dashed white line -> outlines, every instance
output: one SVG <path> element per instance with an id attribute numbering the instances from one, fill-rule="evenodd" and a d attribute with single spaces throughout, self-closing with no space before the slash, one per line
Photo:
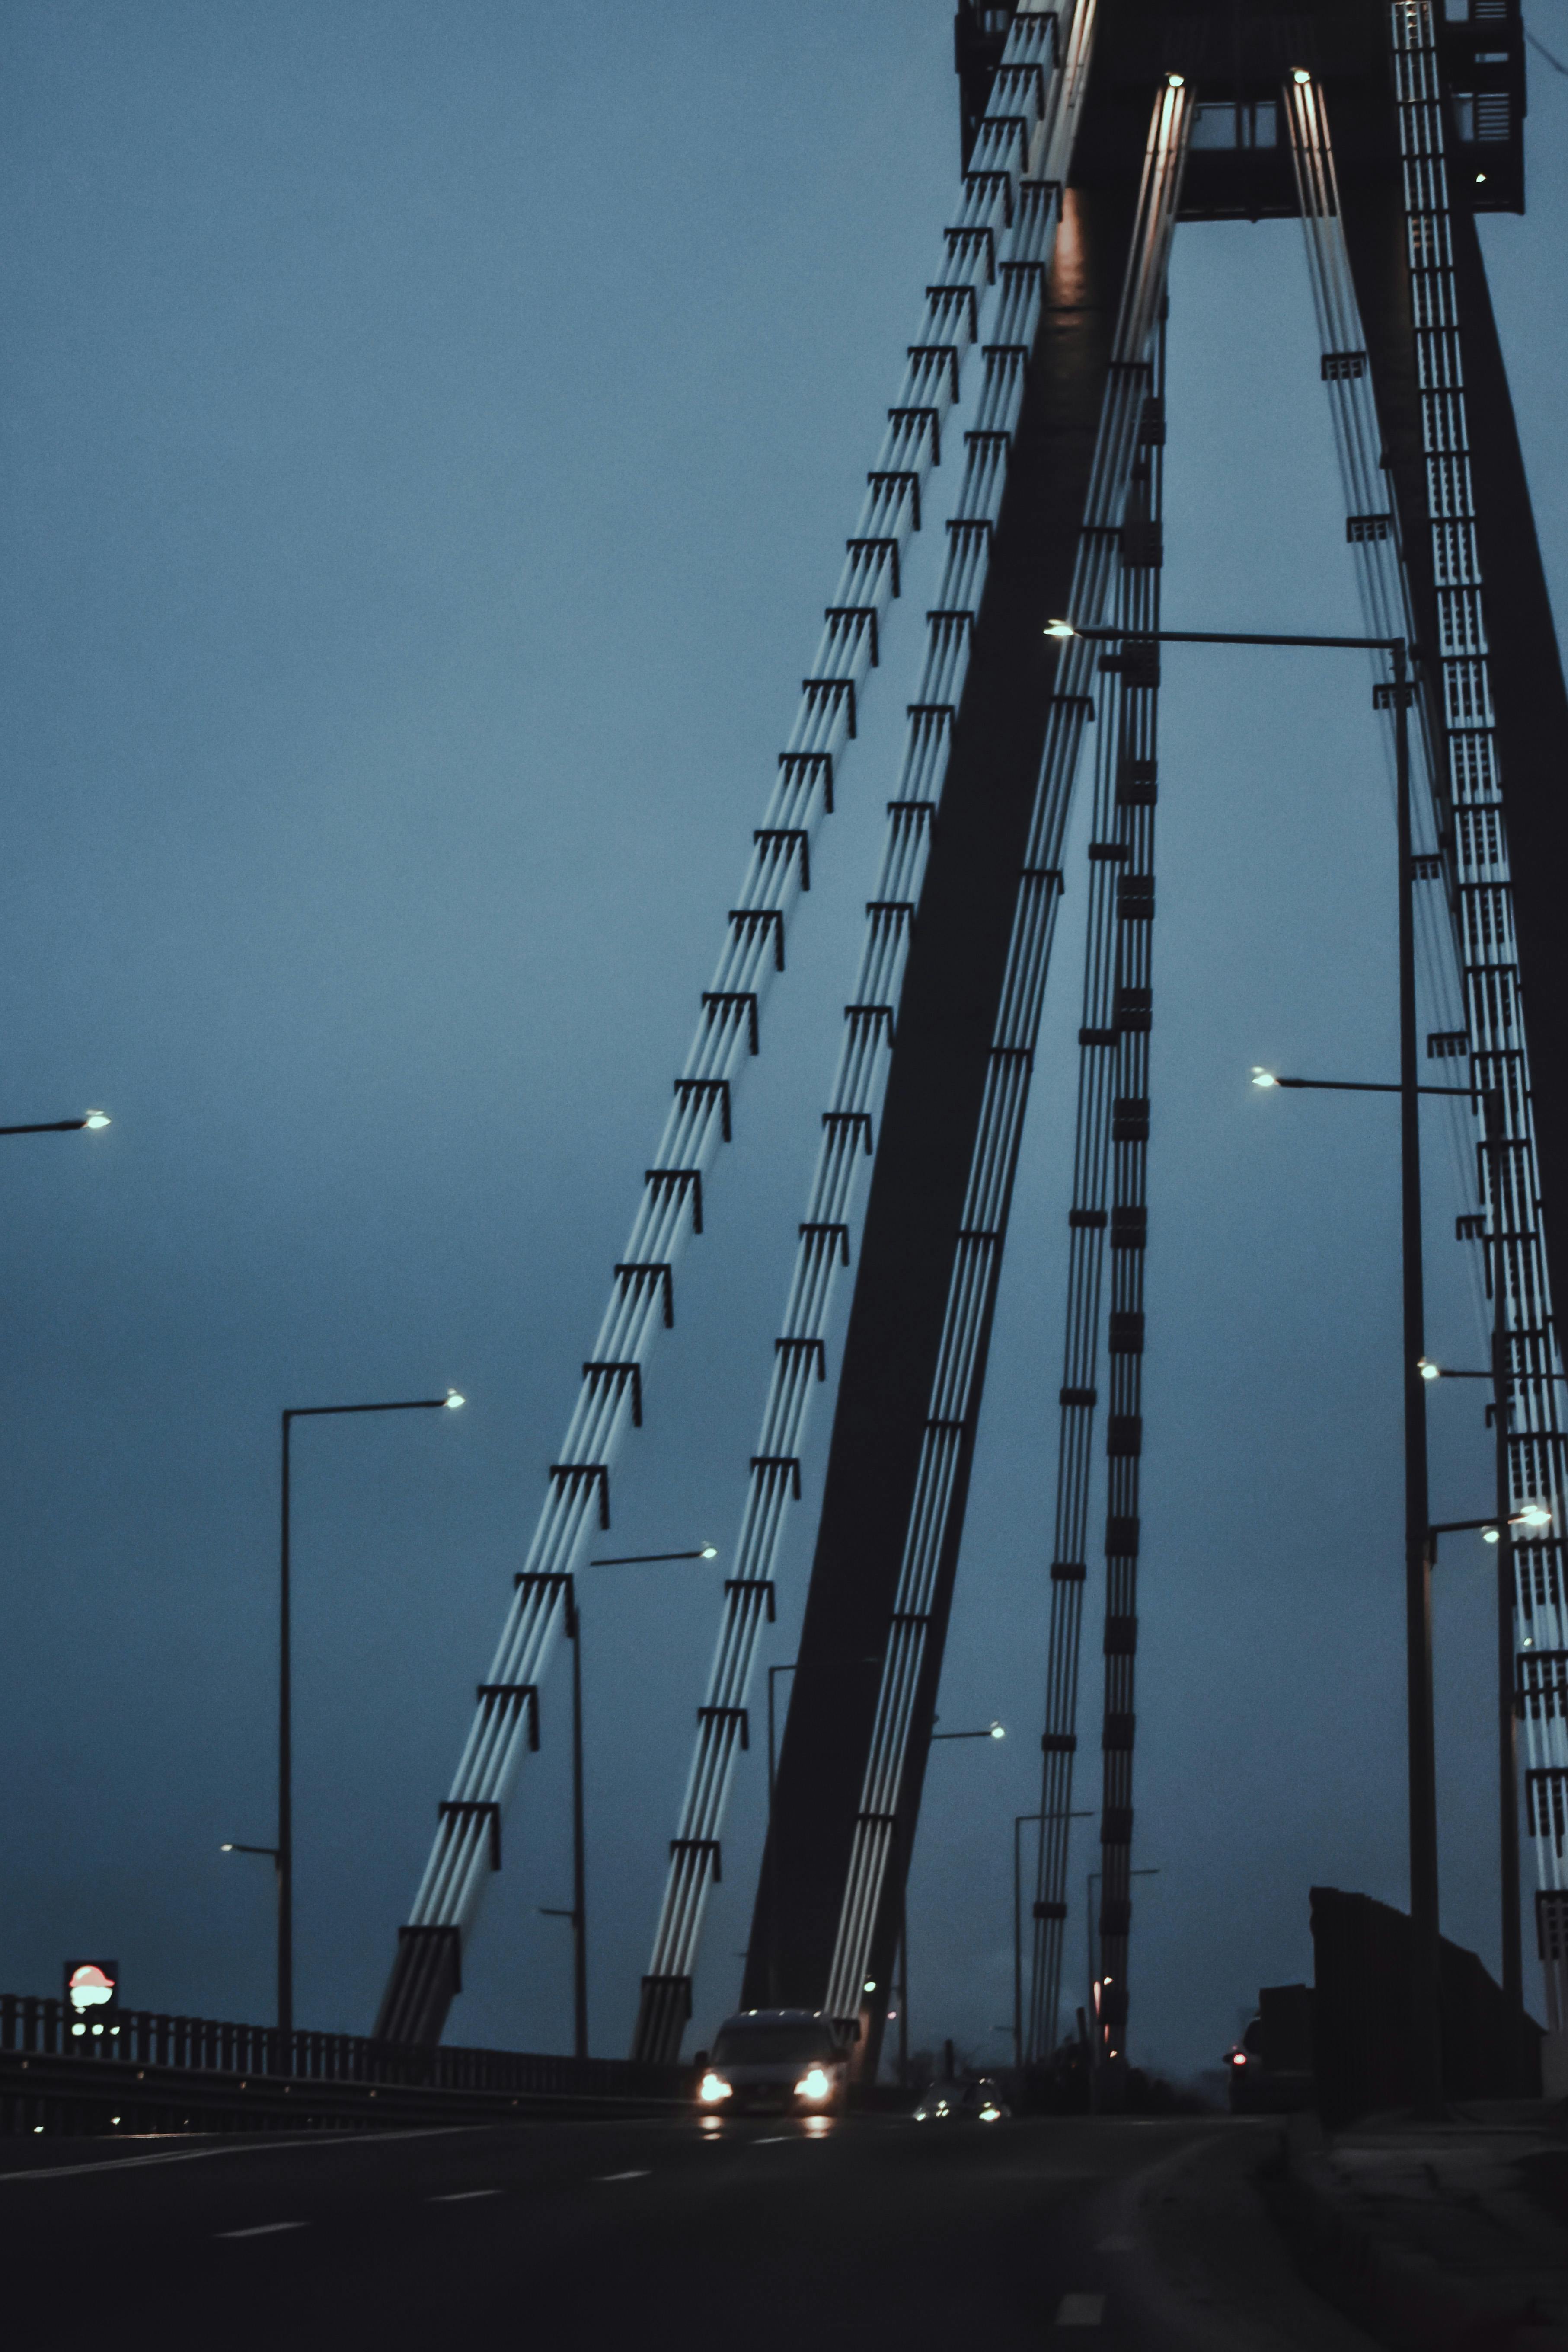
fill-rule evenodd
<path id="1" fill-rule="evenodd" d="M 502 2193 L 497 2187 L 483 2187 L 462 2191 L 438 2193 L 430 2197 L 426 2201 L 433 2202 L 456 2202 L 493 2197 Z"/>
<path id="2" fill-rule="evenodd" d="M 235 2240 L 250 2239 L 302 2229 L 310 2225 L 303 2221 L 285 2221 L 216 2232 L 213 2234 L 216 2239 Z"/>
<path id="3" fill-rule="evenodd" d="M 374 2147 L 395 2140 L 454 2135 L 475 2128 L 466 2125 L 411 2128 L 355 2136 L 323 2132 L 307 2138 L 223 2144 L 195 2148 L 181 2147 L 138 2156 L 120 2157 L 75 2164 L 46 2165 L 0 2173 L 0 2183 L 17 2183 L 79 2177 L 86 2174 L 123 2171 L 150 2166 L 202 2161 L 286 2150 L 329 2147 L 342 2152 L 351 2147 Z"/>
<path id="4" fill-rule="evenodd" d="M 1079 2292 L 1063 2295 L 1056 2315 L 1056 2326 L 1097 2326 L 1101 2324 L 1107 2297 L 1101 2293 Z"/>
<path id="5" fill-rule="evenodd" d="M 650 2177 L 650 2170 L 646 2168 L 621 2171 L 604 2176 L 595 2177 L 596 2180 L 602 2183 L 613 2183 L 643 2179 Z"/>

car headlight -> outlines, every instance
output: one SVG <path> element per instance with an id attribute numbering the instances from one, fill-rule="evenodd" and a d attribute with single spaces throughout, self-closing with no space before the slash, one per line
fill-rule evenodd
<path id="1" fill-rule="evenodd" d="M 824 2100 L 831 2095 L 833 2086 L 831 2077 L 821 2065 L 812 2065 L 795 2084 L 795 2095 L 813 2101 Z"/>
<path id="2" fill-rule="evenodd" d="M 1001 2109 L 994 2105 L 988 2104 L 978 2110 L 978 2121 L 989 2122 L 1000 2119 Z"/>
<path id="3" fill-rule="evenodd" d="M 721 2074 L 710 2070 L 703 2074 L 700 2083 L 698 2095 L 702 2104 L 714 2104 L 727 2099 L 732 2095 L 732 2085 Z"/>

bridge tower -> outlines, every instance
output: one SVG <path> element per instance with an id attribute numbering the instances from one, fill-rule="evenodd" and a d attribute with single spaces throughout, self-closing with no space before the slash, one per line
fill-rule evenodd
<path id="1" fill-rule="evenodd" d="M 1079 768 L 1094 797 L 1028 2027 L 1029 2054 L 1055 2046 L 1067 1916 L 1067 1814 L 1096 1795 L 1102 1856 L 1100 2058 L 1119 2062 L 1131 1930 L 1144 1266 L 1153 1017 L 1165 277 L 1182 219 L 1300 217 L 1368 633 L 1415 648 L 1415 869 L 1452 985 L 1454 1024 L 1429 1041 L 1443 1075 L 1500 1094 L 1505 1131 L 1467 1228 L 1479 1245 L 1501 1235 L 1513 1499 L 1550 1507 L 1551 1527 L 1503 1552 L 1512 1561 L 1536 1901 L 1552 2027 L 1568 2027 L 1568 1619 L 1563 1599 L 1561 1370 L 1551 1309 L 1552 1267 L 1566 1281 L 1568 1118 L 1560 1091 L 1531 1088 L 1561 1064 L 1568 934 L 1556 904 L 1568 831 L 1568 707 L 1475 216 L 1523 207 L 1523 35 L 1517 0 L 1233 0 L 1204 12 L 1152 0 L 964 1 L 956 22 L 964 173 L 690 1047 L 395 1963 L 376 2031 L 438 2040 L 548 1666 L 660 1332 L 672 1321 L 680 1255 L 710 1212 L 739 1083 L 761 1047 L 766 999 L 851 762 L 932 467 L 963 468 L 644 1984 L 636 2053 L 678 2055 L 748 1699 L 815 1391 L 826 1381 L 829 1314 L 838 1283 L 852 1286 L 812 1577 L 772 1808 L 742 1998 L 806 2004 L 856 2020 L 874 2067 L 919 1811 L 1068 823 Z M 1102 1621 L 1102 1701 L 1081 1704 L 1080 1647 L 1090 1596 Z M 1086 1791 L 1078 1763 L 1099 1741 L 1098 1789 Z M 955 435 L 950 412 L 967 384 L 973 420 Z M 1392 705 L 1393 671 L 1379 656 L 1371 685 Z"/>

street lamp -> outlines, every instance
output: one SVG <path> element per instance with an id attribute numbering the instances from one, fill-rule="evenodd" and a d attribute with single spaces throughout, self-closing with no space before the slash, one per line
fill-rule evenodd
<path id="1" fill-rule="evenodd" d="M 278 1814 L 278 2023 L 280 2039 L 292 2033 L 292 1859 L 290 1579 L 290 1445 L 292 1423 L 298 1419 L 422 1410 L 456 1410 L 467 1400 L 452 1388 L 440 1397 L 283 1410 L 281 1416 L 279 1788 Z M 280 2050 L 280 2060 L 288 2066 L 287 2050 Z"/>
<path id="2" fill-rule="evenodd" d="M 1434 2116 L 1442 2111 L 1443 2081 L 1439 1992 L 1439 1929 L 1427 1455 L 1424 1381 L 1419 1367 L 1424 1352 L 1418 1094 L 1437 1090 L 1418 1087 L 1409 724 L 1411 650 L 1403 638 L 1247 632 L 1206 632 L 1077 627 L 1069 621 L 1051 621 L 1045 631 L 1051 637 L 1151 646 L 1165 643 L 1372 652 L 1389 657 L 1393 682 L 1377 691 L 1393 704 L 1395 724 L 1397 857 L 1400 881 L 1398 939 L 1400 1079 L 1397 1087 L 1354 1089 L 1398 1092 L 1401 1105 L 1401 1175 L 1404 1365 L 1408 1793 L 1412 1933 L 1410 2004 L 1414 2104 L 1418 2116 Z M 1266 1070 L 1254 1069 L 1254 1084 L 1326 1084 L 1283 1081 Z M 1103 657 L 1121 668 L 1125 656 Z"/>
<path id="3" fill-rule="evenodd" d="M 900 2028 L 898 2068 L 900 2089 L 908 2084 L 908 1990 L 907 1981 L 908 1945 L 907 1891 L 908 1856 L 900 1886 L 899 2010 L 898 2016 Z M 933 1728 L 927 1736 L 928 1746 L 939 1740 L 981 1738 L 998 1741 L 1005 1738 L 1005 1727 L 995 1720 L 982 1728 L 943 1733 Z M 1015 1849 L 1016 1864 L 1016 1838 L 1015 1831 Z"/>
<path id="4" fill-rule="evenodd" d="M 108 1115 L 100 1110 L 90 1110 L 80 1118 L 58 1121 L 0 1126 L 0 1136 L 7 1136 L 88 1130 L 98 1131 L 106 1128 L 112 1122 Z"/>
<path id="5" fill-rule="evenodd" d="M 568 1919 L 572 1924 L 574 1961 L 574 2042 L 575 2058 L 586 2061 L 589 2050 L 583 1717 L 581 1662 L 581 1612 L 577 1602 L 574 1576 L 568 1574 L 564 1580 L 566 1637 L 573 1645 L 572 1727 L 573 1906 L 537 1906 L 541 1916 Z M 718 1557 L 717 1547 L 706 1544 L 697 1548 L 653 1555 L 619 1556 L 588 1562 L 590 1568 L 709 1559 Z"/>
<path id="6" fill-rule="evenodd" d="M 1430 1654 L 1429 1580 L 1440 1534 L 1473 1530 L 1499 1549 L 1497 1591 L 1500 1849 L 1502 1990 L 1513 2029 L 1510 2069 L 1523 2071 L 1523 1998 L 1520 1918 L 1516 1669 L 1514 1634 L 1515 1576 L 1510 1528 L 1519 1525 L 1536 1528 L 1552 1525 L 1552 1513 L 1533 1501 L 1510 1513 L 1510 1476 L 1508 1450 L 1512 1387 L 1506 1315 L 1507 1271 L 1503 1213 L 1505 1135 L 1502 1097 L 1499 1088 L 1418 1087 L 1414 1091 L 1481 1101 L 1486 1131 L 1483 1148 L 1492 1160 L 1492 1363 L 1489 1370 L 1443 1368 L 1423 1353 L 1416 1358 L 1415 1371 L 1426 1387 L 1444 1378 L 1489 1380 L 1493 1389 L 1495 1514 L 1491 1518 L 1429 1525 L 1426 1531 L 1427 1646 Z M 1348 1082 L 1282 1077 L 1255 1066 L 1251 1081 L 1257 1087 L 1347 1091 L 1401 1091 L 1386 1082 Z"/>

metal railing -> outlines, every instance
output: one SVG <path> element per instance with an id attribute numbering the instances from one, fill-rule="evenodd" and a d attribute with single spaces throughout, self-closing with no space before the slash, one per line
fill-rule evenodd
<path id="1" fill-rule="evenodd" d="M 469 2048 L 417 2048 L 357 2036 L 121 2009 L 83 2018 L 60 1999 L 0 1994 L 0 2130 L 93 2130 L 108 2126 L 221 2128 L 328 2123 L 349 2126 L 439 2116 L 479 2119 L 577 2103 L 600 2113 L 609 2106 L 655 2108 L 683 2098 L 689 2076 L 678 2066 Z"/>

